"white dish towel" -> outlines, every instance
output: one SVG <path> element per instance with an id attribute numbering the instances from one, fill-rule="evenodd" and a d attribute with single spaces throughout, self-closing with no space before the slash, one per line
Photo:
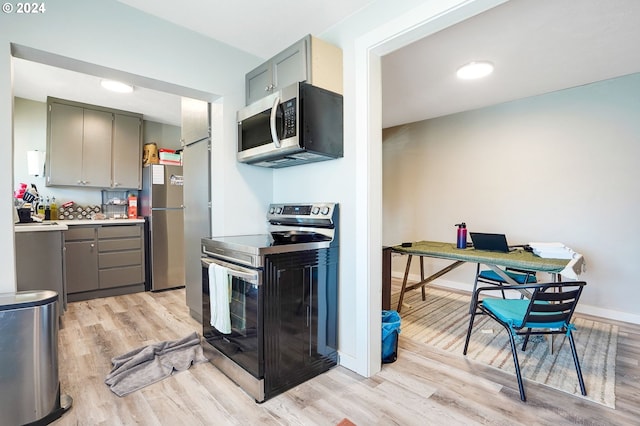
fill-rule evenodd
<path id="1" fill-rule="evenodd" d="M 210 308 L 211 319 L 210 324 L 220 332 L 226 334 L 231 334 L 230 304 L 229 277 L 227 268 L 213 263 L 208 267 L 209 281 Z"/>

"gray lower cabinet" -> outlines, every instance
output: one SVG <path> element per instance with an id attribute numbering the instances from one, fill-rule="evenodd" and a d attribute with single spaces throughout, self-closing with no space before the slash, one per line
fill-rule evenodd
<path id="1" fill-rule="evenodd" d="M 143 225 L 118 225 L 116 226 L 103 226 L 98 229 L 98 269 L 100 288 L 103 289 L 133 285 L 144 284 L 144 252 Z"/>
<path id="2" fill-rule="evenodd" d="M 65 255 L 67 286 L 67 293 L 69 294 L 89 291 L 98 289 L 97 256 L 96 231 L 94 227 L 86 227 L 80 228 L 72 227 L 65 233 Z"/>
<path id="3" fill-rule="evenodd" d="M 73 301 L 131 293 L 140 291 L 144 291 L 145 277 L 144 270 L 144 241 L 143 224 L 113 225 L 70 226 L 65 239 L 68 300 Z"/>
<path id="4" fill-rule="evenodd" d="M 59 315 L 63 313 L 66 308 L 66 295 L 64 281 L 63 262 L 63 232 L 55 231 L 15 232 L 17 291 L 44 290 L 52 290 L 58 292 L 59 308 Z"/>

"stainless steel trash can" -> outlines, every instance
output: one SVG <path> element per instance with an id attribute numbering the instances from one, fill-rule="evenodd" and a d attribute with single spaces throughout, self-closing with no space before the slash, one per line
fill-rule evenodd
<path id="1" fill-rule="evenodd" d="M 71 398 L 65 395 L 61 397 L 58 370 L 58 324 L 57 307 L 58 293 L 46 290 L 0 294 L 0 402 L 1 424 L 15 425 L 36 424 L 47 424 L 61 416 L 71 405 Z"/>

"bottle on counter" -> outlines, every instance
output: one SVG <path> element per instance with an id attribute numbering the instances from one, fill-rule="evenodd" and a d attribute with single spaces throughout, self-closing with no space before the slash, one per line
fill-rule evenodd
<path id="1" fill-rule="evenodd" d="M 40 218 L 44 218 L 45 212 L 45 208 L 44 201 L 42 197 L 39 197 L 37 209 L 37 214 Z"/>
<path id="2" fill-rule="evenodd" d="M 50 200 L 48 196 L 46 199 L 46 201 L 44 213 L 44 220 L 51 220 L 50 209 Z"/>
<path id="3" fill-rule="evenodd" d="M 51 220 L 58 220 L 58 210 L 57 205 L 55 199 L 55 197 L 52 197 L 50 208 L 50 216 Z"/>
<path id="4" fill-rule="evenodd" d="M 130 193 L 128 197 L 128 218 L 131 219 L 136 219 L 138 215 L 137 212 L 138 212 L 137 207 L 137 196 L 134 194 Z"/>

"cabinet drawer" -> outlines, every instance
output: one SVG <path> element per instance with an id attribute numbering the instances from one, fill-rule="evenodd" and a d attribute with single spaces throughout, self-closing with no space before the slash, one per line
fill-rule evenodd
<path id="1" fill-rule="evenodd" d="M 139 250 L 135 251 L 120 252 L 104 253 L 99 253 L 99 259 L 98 264 L 100 269 L 107 268 L 126 266 L 131 266 L 133 265 L 138 266 L 142 266 L 142 251 Z"/>
<path id="2" fill-rule="evenodd" d="M 100 240 L 98 241 L 99 252 L 106 252 L 124 250 L 142 250 L 142 240 L 139 238 L 128 238 L 126 239 Z"/>
<path id="3" fill-rule="evenodd" d="M 102 270 L 99 271 L 99 280 L 101 289 L 137 284 L 144 282 L 143 266 L 131 266 L 127 267 Z"/>
<path id="4" fill-rule="evenodd" d="M 142 233 L 141 226 L 135 225 L 117 225 L 113 226 L 103 226 L 98 229 L 98 238 L 108 238 L 131 237 L 140 237 Z"/>
<path id="5" fill-rule="evenodd" d="M 82 240 L 90 240 L 95 238 L 95 227 L 79 227 L 74 225 L 68 227 L 68 230 L 64 231 L 65 235 L 65 241 Z"/>

